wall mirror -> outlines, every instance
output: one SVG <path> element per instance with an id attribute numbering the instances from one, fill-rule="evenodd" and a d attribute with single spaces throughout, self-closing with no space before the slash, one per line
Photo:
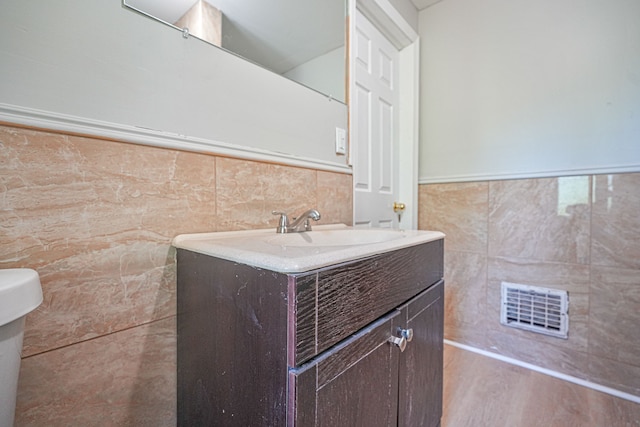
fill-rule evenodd
<path id="1" fill-rule="evenodd" d="M 347 0 L 122 0 L 125 6 L 177 29 L 244 58 L 263 67 L 344 103 L 346 88 L 346 28 Z"/>

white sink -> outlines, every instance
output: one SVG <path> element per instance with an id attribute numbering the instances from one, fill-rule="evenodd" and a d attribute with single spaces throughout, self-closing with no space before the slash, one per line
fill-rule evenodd
<path id="1" fill-rule="evenodd" d="M 443 233 L 433 231 L 401 230 L 373 228 L 355 228 L 340 224 L 335 225 L 315 226 L 313 231 L 300 233 L 276 234 L 275 228 L 259 230 L 189 234 L 177 236 L 172 243 L 175 247 L 261 268 L 287 273 L 302 272 L 416 245 L 444 238 Z"/>

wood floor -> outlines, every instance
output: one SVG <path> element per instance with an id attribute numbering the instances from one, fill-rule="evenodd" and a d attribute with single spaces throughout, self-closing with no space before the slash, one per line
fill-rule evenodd
<path id="1" fill-rule="evenodd" d="M 442 420 L 442 427 L 556 427 L 640 427 L 640 404 L 622 399 L 549 376 L 445 344 L 444 355 L 444 412 Z"/>

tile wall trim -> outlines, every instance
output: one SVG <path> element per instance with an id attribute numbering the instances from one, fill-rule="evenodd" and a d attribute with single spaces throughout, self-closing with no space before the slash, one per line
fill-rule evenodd
<path id="1" fill-rule="evenodd" d="M 352 174 L 351 167 L 338 163 L 257 149 L 213 140 L 182 135 L 127 125 L 108 122 L 41 110 L 0 103 L 0 124 L 26 126 L 26 127 L 108 139 L 150 146 L 223 156 L 255 161 L 333 172 Z"/>
<path id="2" fill-rule="evenodd" d="M 458 348 L 472 352 L 501 361 L 547 375 L 601 392 L 640 404 L 640 396 L 633 395 L 625 392 L 575 377 L 525 362 L 512 358 L 453 341 L 444 338 L 444 343 Z"/>
<path id="3" fill-rule="evenodd" d="M 594 175 L 632 173 L 640 172 L 640 164 L 630 164 L 628 165 L 614 165 L 581 169 L 555 170 L 543 171 L 532 173 L 529 172 L 525 173 L 518 172 L 499 174 L 475 174 L 427 177 L 419 177 L 418 181 L 419 185 L 432 184 L 464 183 L 469 182 L 523 179 L 550 178 L 571 176 Z"/>

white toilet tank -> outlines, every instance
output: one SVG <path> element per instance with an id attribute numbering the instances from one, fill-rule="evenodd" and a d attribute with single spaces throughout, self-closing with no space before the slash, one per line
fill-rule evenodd
<path id="1" fill-rule="evenodd" d="M 39 306 L 43 299 L 41 286 L 38 274 L 35 270 L 19 268 L 20 269 L 0 269 L 0 427 L 12 427 L 14 419 L 17 388 L 21 357 L 25 318 L 27 314 Z"/>

